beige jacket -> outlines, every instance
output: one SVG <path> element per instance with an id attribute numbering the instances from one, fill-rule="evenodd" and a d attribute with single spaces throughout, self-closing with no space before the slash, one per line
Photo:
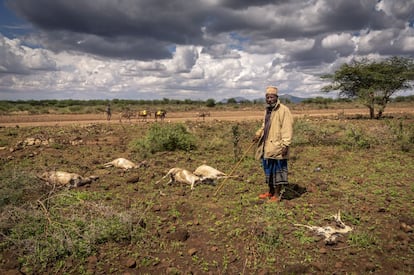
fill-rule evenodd
<path id="1" fill-rule="evenodd" d="M 288 107 L 280 103 L 279 99 L 276 105 L 271 114 L 270 121 L 270 127 L 267 139 L 264 142 L 263 138 L 264 128 L 264 121 L 261 128 L 256 131 L 256 137 L 260 137 L 257 148 L 255 156 L 258 160 L 262 158 L 277 159 L 288 159 L 288 152 L 286 155 L 282 155 L 282 149 L 291 145 L 293 133 L 293 117 Z"/>

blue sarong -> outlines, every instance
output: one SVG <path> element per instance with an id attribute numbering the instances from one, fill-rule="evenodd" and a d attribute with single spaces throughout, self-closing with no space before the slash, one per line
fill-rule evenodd
<path id="1" fill-rule="evenodd" d="M 264 171 L 266 179 L 266 183 L 271 187 L 274 187 L 278 185 L 284 184 L 288 184 L 288 164 L 287 159 L 280 159 L 282 160 L 274 159 L 266 159 L 262 158 L 262 164 Z"/>

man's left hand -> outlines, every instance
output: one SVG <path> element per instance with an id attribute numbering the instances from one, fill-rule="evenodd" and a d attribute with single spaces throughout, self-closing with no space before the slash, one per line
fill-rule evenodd
<path id="1" fill-rule="evenodd" d="M 290 147 L 283 147 L 282 150 L 282 156 L 286 156 L 288 154 L 289 148 Z"/>

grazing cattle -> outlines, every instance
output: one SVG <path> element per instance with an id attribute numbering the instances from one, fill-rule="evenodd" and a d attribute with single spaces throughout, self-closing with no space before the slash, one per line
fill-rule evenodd
<path id="1" fill-rule="evenodd" d="M 136 117 L 137 117 L 137 113 L 135 111 L 128 109 L 126 110 L 125 110 L 121 113 L 120 117 L 120 121 L 121 123 L 123 118 L 124 118 L 128 120 L 130 122 L 132 121 L 130 120 Z"/>
<path id="2" fill-rule="evenodd" d="M 171 168 L 168 173 L 157 182 L 158 183 L 169 176 L 171 180 L 166 184 L 170 185 L 176 182 L 181 183 L 187 184 L 191 186 L 191 190 L 193 190 L 195 184 L 201 183 L 201 178 L 195 175 L 191 172 L 185 169 L 179 168 Z"/>
<path id="3" fill-rule="evenodd" d="M 200 112 L 199 112 L 195 115 L 198 117 L 202 117 L 204 121 L 206 119 L 204 118 L 208 116 L 209 118 L 210 116 L 210 112 L 204 111 Z"/>
<path id="4" fill-rule="evenodd" d="M 95 176 L 83 177 L 78 174 L 61 171 L 48 171 L 48 172 L 41 173 L 43 174 L 36 176 L 40 179 L 46 182 L 55 186 L 66 186 L 70 188 L 79 187 L 92 182 L 98 179 L 98 176 Z"/>
<path id="5" fill-rule="evenodd" d="M 118 158 L 110 162 L 104 163 L 104 167 L 114 167 L 121 168 L 125 170 L 136 168 L 138 168 L 141 166 L 127 159 L 123 158 Z"/>
<path id="6" fill-rule="evenodd" d="M 167 112 L 164 110 L 159 110 L 155 112 L 155 118 L 156 122 L 158 119 L 159 117 L 162 122 L 165 119 Z"/>
<path id="7" fill-rule="evenodd" d="M 142 121 L 147 121 L 147 117 L 151 117 L 151 112 L 147 110 L 143 110 L 139 112 L 138 113 L 138 117 L 141 118 Z"/>

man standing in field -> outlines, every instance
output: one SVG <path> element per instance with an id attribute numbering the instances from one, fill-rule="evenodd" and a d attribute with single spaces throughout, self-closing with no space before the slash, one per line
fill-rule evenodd
<path id="1" fill-rule="evenodd" d="M 259 199 L 268 199 L 269 202 L 276 202 L 280 200 L 281 188 L 283 184 L 288 184 L 288 163 L 289 147 L 291 144 L 293 132 L 293 118 L 288 107 L 281 103 L 278 97 L 278 87 L 270 86 L 266 88 L 265 100 L 266 98 L 266 105 L 263 125 L 256 133 L 254 140 L 257 144 L 256 159 L 261 160 L 265 176 L 266 183 L 269 187 L 269 191 L 259 195 Z"/>
<path id="2" fill-rule="evenodd" d="M 111 118 L 111 107 L 109 102 L 107 105 L 106 111 L 107 119 L 109 122 Z"/>

